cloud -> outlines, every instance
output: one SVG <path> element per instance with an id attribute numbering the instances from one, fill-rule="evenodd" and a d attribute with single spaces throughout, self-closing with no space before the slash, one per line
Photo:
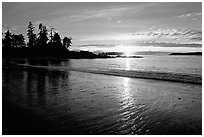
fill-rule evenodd
<path id="1" fill-rule="evenodd" d="M 202 31 L 196 30 L 185 30 L 183 34 L 181 35 L 202 35 Z"/>
<path id="2" fill-rule="evenodd" d="M 201 43 L 202 41 L 202 31 L 198 30 L 182 29 L 165 29 L 161 28 L 159 29 L 146 31 L 142 32 L 128 33 L 115 33 L 107 35 L 95 35 L 84 37 L 79 39 L 79 41 L 84 42 L 88 42 L 90 43 L 93 41 L 102 43 L 105 41 L 130 43 L 135 42 L 148 41 L 152 40 L 153 41 L 164 42 L 183 43 Z M 91 43 L 93 44 L 92 46 L 96 46 L 95 43 Z M 103 44 L 102 46 L 104 46 Z"/>
<path id="3" fill-rule="evenodd" d="M 11 31 L 15 31 L 19 30 L 20 26 L 15 25 L 15 26 L 2 25 L 2 31 L 4 32 L 8 30 Z"/>
<path id="4" fill-rule="evenodd" d="M 35 21 L 34 24 L 39 25 L 41 22 L 43 24 L 45 22 L 41 21 Z"/>
<path id="5" fill-rule="evenodd" d="M 54 10 L 51 14 L 52 15 L 60 15 L 68 13 L 70 11 L 67 9 L 58 9 Z"/>
<path id="6" fill-rule="evenodd" d="M 149 30 L 144 32 L 140 32 L 132 33 L 131 35 L 133 40 L 140 41 L 143 39 L 144 41 L 153 40 L 157 41 L 157 43 L 160 42 L 164 42 L 181 43 L 202 43 L 202 31 L 198 30 L 184 29 L 165 29 L 159 28 L 161 29 Z M 139 39 L 140 38 L 142 39 Z"/>
<path id="7" fill-rule="evenodd" d="M 153 26 L 147 29 L 152 30 L 156 28 L 157 27 Z"/>
<path id="8" fill-rule="evenodd" d="M 88 45 L 94 47 L 95 46 L 100 47 L 98 46 L 104 47 L 103 43 L 107 44 L 114 43 L 133 43 L 137 42 L 139 43 L 143 41 L 155 41 L 163 43 L 188 43 L 202 43 L 202 31 L 200 30 L 183 29 L 167 28 L 162 28 L 158 29 L 152 30 L 141 31 L 133 33 L 132 32 L 122 33 L 112 33 L 108 34 L 92 35 L 85 36 L 81 38 L 78 39 L 79 43 L 83 44 L 88 43 L 93 45 Z M 98 44 L 102 44 L 103 45 L 98 45 Z"/>
<path id="9" fill-rule="evenodd" d="M 121 7 L 119 8 L 114 8 L 110 9 L 100 10 L 91 11 L 79 14 L 76 14 L 69 17 L 71 19 L 75 21 L 80 21 L 90 19 L 99 18 L 106 17 L 110 18 L 114 16 L 119 16 L 123 14 L 125 12 L 133 8 L 127 7 Z"/>
<path id="10" fill-rule="evenodd" d="M 81 21 L 89 19 L 102 18 L 108 18 L 110 21 L 112 17 L 117 17 L 122 15 L 126 15 L 135 14 L 139 12 L 145 10 L 143 9 L 147 8 L 151 6 L 153 6 L 157 3 L 148 3 L 146 4 L 142 4 L 136 7 L 134 6 L 115 7 L 111 7 L 106 9 L 100 10 L 84 11 L 80 11 L 76 14 L 75 15 L 67 16 L 67 17 L 73 21 Z"/>
<path id="11" fill-rule="evenodd" d="M 180 29 L 156 29 L 158 30 L 154 30 L 146 32 L 140 32 L 133 34 L 136 35 L 143 35 L 157 37 L 169 36 L 171 37 L 186 36 L 198 36 L 202 37 L 202 31 L 196 30 L 190 30 L 182 29 L 184 30 Z"/>
<path id="12" fill-rule="evenodd" d="M 15 31 L 16 31 L 21 27 L 19 26 L 13 26 L 11 29 Z"/>
<path id="13" fill-rule="evenodd" d="M 138 35 L 149 36 L 155 37 L 159 37 L 158 38 L 163 36 L 167 36 L 170 35 L 169 29 L 166 30 L 162 29 L 156 29 L 158 30 L 153 30 L 145 32 L 139 32 L 134 35 Z"/>
<path id="14" fill-rule="evenodd" d="M 196 36 L 192 37 L 189 37 L 186 39 L 191 40 L 202 41 L 202 37 Z"/>
<path id="15" fill-rule="evenodd" d="M 134 45 L 141 46 L 150 46 L 151 45 L 153 47 L 202 47 L 202 44 L 198 44 L 194 43 L 193 44 L 189 43 L 190 44 L 186 43 L 182 44 L 183 43 L 176 43 L 170 42 L 168 43 L 156 41 L 151 41 L 143 43 L 138 44 L 138 43 Z"/>
<path id="16" fill-rule="evenodd" d="M 185 39 L 193 41 L 202 41 L 202 31 L 196 30 L 186 30 L 181 34 L 183 35 Z"/>
<path id="17" fill-rule="evenodd" d="M 172 36 L 178 36 L 182 34 L 179 32 L 175 32 L 170 35 Z"/>
<path id="18" fill-rule="evenodd" d="M 202 13 L 198 12 L 199 13 L 190 13 L 177 16 L 175 17 L 177 18 L 184 19 L 188 19 L 189 18 L 193 20 L 197 20 L 197 18 L 202 17 Z"/>

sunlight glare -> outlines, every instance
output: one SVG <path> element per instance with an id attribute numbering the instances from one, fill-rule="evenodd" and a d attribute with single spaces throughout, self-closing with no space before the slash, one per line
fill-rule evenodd
<path id="1" fill-rule="evenodd" d="M 128 46 L 123 44 L 121 44 L 117 46 L 117 50 L 118 48 L 119 52 L 123 52 L 123 56 L 130 56 L 134 55 L 135 50 L 132 46 Z"/>
<path id="2" fill-rule="evenodd" d="M 124 52 L 123 51 L 123 55 L 129 57 L 127 56 L 132 56 L 133 54 L 133 52 L 128 50 Z"/>

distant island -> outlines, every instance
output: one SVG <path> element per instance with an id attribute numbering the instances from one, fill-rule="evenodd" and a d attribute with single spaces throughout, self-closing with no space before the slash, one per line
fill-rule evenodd
<path id="1" fill-rule="evenodd" d="M 202 52 L 189 52 L 185 53 L 172 53 L 168 55 L 202 55 Z"/>
<path id="2" fill-rule="evenodd" d="M 144 58 L 141 56 L 137 56 L 133 55 L 129 56 L 122 55 L 118 55 L 118 56 L 115 57 L 118 58 Z"/>
<path id="3" fill-rule="evenodd" d="M 157 51 L 136 51 L 131 53 L 133 54 L 130 56 L 138 56 L 143 57 L 143 55 L 168 55 L 172 52 Z M 122 52 L 108 52 L 104 53 L 100 52 L 95 52 L 101 55 L 106 55 L 115 57 L 119 57 L 124 56 L 124 53 Z"/>

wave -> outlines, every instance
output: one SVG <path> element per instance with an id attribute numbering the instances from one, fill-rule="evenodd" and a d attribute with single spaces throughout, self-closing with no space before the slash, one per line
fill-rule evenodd
<path id="1" fill-rule="evenodd" d="M 197 84 L 201 85 L 202 83 L 202 76 L 198 74 L 188 74 L 178 73 L 164 72 L 146 71 L 120 70 L 105 69 L 103 70 L 90 69 L 72 68 L 65 67 L 51 66 L 36 66 L 24 64 L 20 64 L 12 62 L 12 66 L 16 68 L 35 70 L 39 70 L 56 71 L 73 71 L 89 73 L 98 74 L 108 75 L 126 77 L 135 78 L 150 79 L 168 81 L 179 82 L 186 83 Z"/>

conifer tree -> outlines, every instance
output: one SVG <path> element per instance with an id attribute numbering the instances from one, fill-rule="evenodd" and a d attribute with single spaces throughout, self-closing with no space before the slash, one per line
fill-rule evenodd
<path id="1" fill-rule="evenodd" d="M 34 30 L 35 26 L 30 22 L 29 23 L 27 33 L 27 35 L 29 39 L 28 46 L 31 47 L 35 47 L 36 45 L 36 41 L 37 37 L 36 39 L 36 34 L 34 34 Z"/>

